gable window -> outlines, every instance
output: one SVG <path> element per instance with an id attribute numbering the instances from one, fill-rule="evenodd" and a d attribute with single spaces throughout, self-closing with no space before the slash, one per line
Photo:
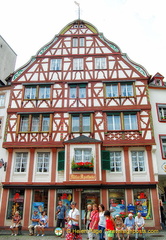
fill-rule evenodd
<path id="1" fill-rule="evenodd" d="M 111 172 L 121 172 L 122 170 L 122 164 L 121 160 L 122 162 L 121 157 L 121 151 L 111 151 L 110 154 L 110 168 Z"/>
<path id="2" fill-rule="evenodd" d="M 74 114 L 71 116 L 72 126 L 72 132 L 90 132 L 90 114 Z"/>
<path id="3" fill-rule="evenodd" d="M 106 94 L 105 94 L 107 98 L 112 97 L 130 97 L 134 96 L 134 93 L 133 82 L 131 83 L 132 82 L 123 83 L 119 82 L 117 83 L 105 83 Z"/>
<path id="4" fill-rule="evenodd" d="M 132 168 L 133 172 L 140 172 L 145 171 L 145 162 L 144 155 L 144 151 L 133 151 L 131 152 L 132 164 Z"/>
<path id="5" fill-rule="evenodd" d="M 73 84 L 69 85 L 70 92 L 69 96 L 70 94 L 70 98 L 86 98 L 86 84 L 82 84 L 74 85 L 75 84 L 71 85 Z"/>
<path id="6" fill-rule="evenodd" d="M 76 58 L 74 59 L 73 60 L 73 70 L 83 70 L 83 58 Z"/>
<path id="7" fill-rule="evenodd" d="M 22 152 L 24 153 L 18 152 L 20 153 L 16 153 L 15 160 L 14 172 L 26 172 L 27 167 L 27 163 L 28 153 L 26 152 Z"/>
<path id="8" fill-rule="evenodd" d="M 72 43 L 73 47 L 84 47 L 85 45 L 85 39 L 82 37 L 78 38 L 73 38 L 73 42 Z"/>
<path id="9" fill-rule="evenodd" d="M 117 97 L 118 95 L 118 84 L 107 84 L 106 87 L 106 97 Z"/>
<path id="10" fill-rule="evenodd" d="M 25 86 L 25 90 L 24 99 L 49 99 L 50 97 L 50 89 L 51 89 L 50 85 L 36 85 L 34 86 Z"/>
<path id="11" fill-rule="evenodd" d="M 62 59 L 51 59 L 50 66 L 50 70 L 54 70 L 59 71 L 57 70 L 62 70 Z"/>
<path id="12" fill-rule="evenodd" d="M 5 94 L 0 94 L 0 107 L 4 107 L 5 105 Z"/>
<path id="13" fill-rule="evenodd" d="M 49 131 L 50 121 L 50 115 L 48 114 L 32 114 L 30 115 L 26 114 L 28 115 L 23 115 L 21 116 L 20 125 L 20 132 L 47 132 Z"/>
<path id="14" fill-rule="evenodd" d="M 95 58 L 95 69 L 106 69 L 106 58 L 105 57 L 103 58 Z"/>
<path id="15" fill-rule="evenodd" d="M 89 149 L 75 149 L 74 152 L 74 161 L 77 162 L 90 162 L 92 159 L 92 149 L 88 148 Z"/>
<path id="16" fill-rule="evenodd" d="M 159 119 L 162 121 L 166 121 L 166 104 L 162 105 L 158 105 Z"/>
<path id="17" fill-rule="evenodd" d="M 117 130 L 137 130 L 138 128 L 137 118 L 137 114 L 134 112 L 111 112 L 113 113 L 109 112 L 111 113 L 107 113 L 107 129 L 108 131 Z"/>
<path id="18" fill-rule="evenodd" d="M 37 172 L 48 172 L 49 170 L 49 163 L 50 153 L 48 152 L 38 152 L 37 155 Z"/>
<path id="19" fill-rule="evenodd" d="M 161 141 L 162 153 L 162 157 L 165 158 L 166 158 L 166 136 L 162 136 L 160 137 Z"/>

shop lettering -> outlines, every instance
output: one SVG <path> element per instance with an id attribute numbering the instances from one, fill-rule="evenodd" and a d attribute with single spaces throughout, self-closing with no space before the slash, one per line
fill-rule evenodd
<path id="1" fill-rule="evenodd" d="M 95 175 L 93 174 L 71 174 L 70 177 L 71 180 L 95 180 Z"/>

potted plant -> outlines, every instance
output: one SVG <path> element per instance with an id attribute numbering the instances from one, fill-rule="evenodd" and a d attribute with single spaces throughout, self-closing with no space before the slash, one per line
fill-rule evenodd
<path id="1" fill-rule="evenodd" d="M 72 171 L 93 171 L 94 166 L 93 159 L 93 157 L 91 161 L 81 162 L 75 162 L 73 158 L 71 165 Z"/>

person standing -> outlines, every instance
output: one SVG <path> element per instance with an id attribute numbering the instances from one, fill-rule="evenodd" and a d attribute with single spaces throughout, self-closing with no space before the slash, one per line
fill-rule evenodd
<path id="1" fill-rule="evenodd" d="M 107 240 L 112 240 L 114 235 L 115 223 L 113 217 L 111 215 L 110 211 L 106 210 L 108 211 L 105 211 L 104 215 L 106 219 L 106 229 L 105 229 L 107 237 Z"/>
<path id="2" fill-rule="evenodd" d="M 99 213 L 98 209 L 97 204 L 93 204 L 93 211 L 91 213 L 90 218 L 89 233 L 88 231 L 89 240 L 94 240 L 92 239 L 97 237 L 97 233 L 99 220 Z"/>
<path id="3" fill-rule="evenodd" d="M 105 221 L 104 212 L 105 208 L 103 204 L 99 204 L 99 217 L 98 230 L 100 231 L 99 234 L 99 240 L 104 240 L 105 239 L 104 235 L 105 231 Z"/>
<path id="4" fill-rule="evenodd" d="M 38 211 L 36 210 L 34 210 L 34 214 L 33 212 L 31 219 L 32 223 L 28 226 L 29 232 L 29 236 L 35 235 L 36 234 L 36 230 L 35 226 L 38 225 L 39 220 L 40 218 L 38 214 Z"/>
<path id="5" fill-rule="evenodd" d="M 145 239 L 144 228 L 145 222 L 143 217 L 142 217 L 140 212 L 138 212 L 136 217 L 135 218 L 135 228 L 136 232 L 135 235 L 135 239 L 137 240 L 138 238 L 139 230 L 142 235 L 143 239 Z"/>
<path id="6" fill-rule="evenodd" d="M 61 227 L 62 229 L 62 237 L 61 235 L 62 239 L 65 235 L 65 222 L 66 208 L 62 203 L 61 199 L 58 203 L 58 205 L 56 209 L 57 220 L 57 224 L 56 227 Z"/>

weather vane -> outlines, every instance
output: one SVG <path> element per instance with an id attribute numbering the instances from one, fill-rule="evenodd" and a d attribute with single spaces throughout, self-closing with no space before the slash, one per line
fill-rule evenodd
<path id="1" fill-rule="evenodd" d="M 74 1 L 74 2 L 78 7 L 78 19 L 80 19 L 80 4 L 78 2 Z"/>

